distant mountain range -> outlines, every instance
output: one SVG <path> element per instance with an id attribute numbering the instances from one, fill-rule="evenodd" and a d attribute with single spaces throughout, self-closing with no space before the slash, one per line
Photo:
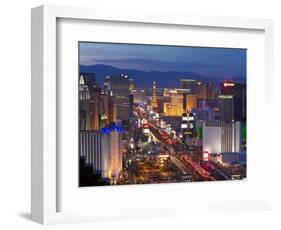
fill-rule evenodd
<path id="1" fill-rule="evenodd" d="M 143 71 L 132 69 L 122 69 L 107 65 L 99 64 L 95 65 L 88 66 L 80 65 L 80 72 L 89 73 L 96 73 L 96 80 L 100 86 L 104 83 L 104 78 L 108 75 L 112 75 L 123 74 L 127 75 L 135 80 L 135 86 L 138 88 L 152 87 L 153 81 L 156 81 L 159 88 L 179 87 L 180 83 L 180 79 L 186 78 L 187 79 L 193 79 L 208 82 L 214 82 L 212 83 L 217 84 L 225 79 L 217 77 L 203 76 L 194 72 L 166 71 Z M 246 83 L 246 78 L 241 77 L 237 77 L 230 79 L 236 82 Z"/>

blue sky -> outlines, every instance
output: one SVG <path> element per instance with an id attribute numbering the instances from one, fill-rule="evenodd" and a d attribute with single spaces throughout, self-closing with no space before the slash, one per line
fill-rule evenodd
<path id="1" fill-rule="evenodd" d="M 146 45 L 103 43 L 96 43 L 80 42 L 80 65 L 88 65 L 103 64 L 125 69 L 134 69 L 146 71 L 191 71 L 205 76 L 231 78 L 237 76 L 242 77 L 246 77 L 246 49 L 214 48 L 189 47 L 171 46 Z"/>

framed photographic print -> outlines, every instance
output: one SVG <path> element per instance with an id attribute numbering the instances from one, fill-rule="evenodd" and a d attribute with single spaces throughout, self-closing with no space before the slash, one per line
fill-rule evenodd
<path id="1" fill-rule="evenodd" d="M 271 20 L 160 14 L 145 12 L 130 12 L 57 6 L 42 6 L 32 10 L 32 219 L 43 224 L 159 216 L 185 215 L 192 213 L 270 209 L 272 188 L 270 161 L 270 139 L 263 133 L 269 133 L 272 126 L 263 124 L 269 116 L 262 111 L 273 111 L 272 93 L 273 75 L 272 67 L 273 47 L 272 34 L 273 26 Z"/>

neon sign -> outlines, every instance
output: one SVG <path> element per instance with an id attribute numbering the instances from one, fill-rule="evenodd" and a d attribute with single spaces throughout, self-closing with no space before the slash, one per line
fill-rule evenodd
<path id="1" fill-rule="evenodd" d="M 225 87 L 232 87 L 236 85 L 232 82 L 224 82 L 223 85 Z"/>

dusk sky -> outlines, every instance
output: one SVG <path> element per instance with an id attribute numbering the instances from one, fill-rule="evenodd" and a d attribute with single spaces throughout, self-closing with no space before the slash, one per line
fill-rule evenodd
<path id="1" fill-rule="evenodd" d="M 213 48 L 186 47 L 174 46 L 144 45 L 135 45 L 107 43 L 94 43 L 80 42 L 80 65 L 89 65 L 102 64 L 124 69 L 134 69 L 146 71 L 191 71 L 205 76 L 230 78 L 235 76 L 246 77 L 246 49 Z"/>

